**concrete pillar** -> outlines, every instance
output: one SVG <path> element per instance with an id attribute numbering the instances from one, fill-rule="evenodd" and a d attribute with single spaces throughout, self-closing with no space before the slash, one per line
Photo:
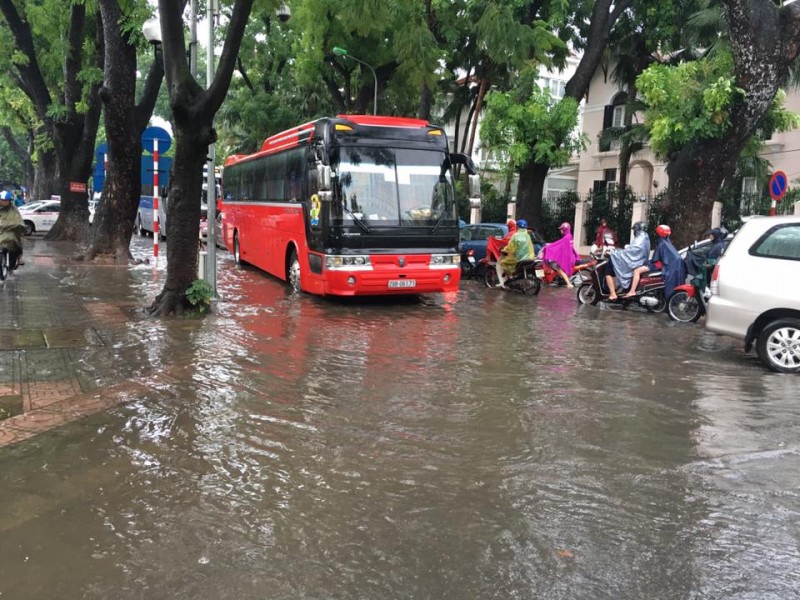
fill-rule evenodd
<path id="1" fill-rule="evenodd" d="M 512 198 L 511 202 L 507 203 L 507 219 L 516 219 L 516 199 Z"/>
<path id="2" fill-rule="evenodd" d="M 481 208 L 470 208 L 470 224 L 476 224 L 481 222 Z"/>
<path id="3" fill-rule="evenodd" d="M 633 202 L 632 212 L 631 231 L 630 238 L 632 241 L 633 237 L 633 224 L 639 222 L 646 222 L 648 217 L 648 202 Z"/>
<path id="4" fill-rule="evenodd" d="M 800 216 L 800 201 L 794 203 L 794 213 L 796 216 Z"/>
<path id="5" fill-rule="evenodd" d="M 721 224 L 721 220 L 723 204 L 718 201 L 714 201 L 711 216 L 711 228 L 719 228 Z"/>
<path id="6" fill-rule="evenodd" d="M 585 221 L 585 217 L 587 209 L 588 208 L 586 202 L 579 202 L 575 204 L 575 211 L 573 227 L 573 240 L 575 245 L 583 246 L 586 242 Z"/>

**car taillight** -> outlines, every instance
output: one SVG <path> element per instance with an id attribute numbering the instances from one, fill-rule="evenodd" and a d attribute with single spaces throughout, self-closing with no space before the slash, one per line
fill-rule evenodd
<path id="1" fill-rule="evenodd" d="M 718 262 L 714 268 L 709 288 L 712 295 L 719 295 L 719 277 L 721 262 Z"/>

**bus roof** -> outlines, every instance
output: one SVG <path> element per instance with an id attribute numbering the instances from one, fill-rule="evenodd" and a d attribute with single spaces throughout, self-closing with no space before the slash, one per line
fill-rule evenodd
<path id="1" fill-rule="evenodd" d="M 274 153 L 310 142 L 316 136 L 323 136 L 325 127 L 330 127 L 338 131 L 356 131 L 374 127 L 389 129 L 428 130 L 428 134 L 443 135 L 441 128 L 431 125 L 428 121 L 414 118 L 387 116 L 365 115 L 350 115 L 340 114 L 333 118 L 326 117 L 291 128 L 267 138 L 257 153 L 247 155 L 239 154 L 229 156 L 224 162 L 225 166 L 231 165 L 249 159 Z"/>

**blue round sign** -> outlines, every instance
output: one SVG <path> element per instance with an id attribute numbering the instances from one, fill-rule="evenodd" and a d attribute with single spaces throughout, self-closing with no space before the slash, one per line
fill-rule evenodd
<path id="1" fill-rule="evenodd" d="M 165 153 L 171 146 L 171 137 L 165 129 L 156 126 L 152 126 L 145 129 L 141 137 L 143 149 L 151 153 L 154 151 L 154 140 L 158 140 L 158 147 L 159 153 Z"/>
<path id="2" fill-rule="evenodd" d="M 776 201 L 784 197 L 787 191 L 788 185 L 788 178 L 785 172 L 781 171 L 776 171 L 771 177 L 769 181 L 769 192 L 772 199 Z"/>

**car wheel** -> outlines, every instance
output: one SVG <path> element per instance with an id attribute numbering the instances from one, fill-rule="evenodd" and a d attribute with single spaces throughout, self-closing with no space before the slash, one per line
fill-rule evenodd
<path id="1" fill-rule="evenodd" d="M 580 304 L 589 305 L 596 305 L 599 300 L 599 296 L 593 284 L 586 284 L 586 283 L 579 286 L 577 292 L 577 299 Z"/>
<path id="2" fill-rule="evenodd" d="M 771 370 L 784 373 L 800 373 L 800 319 L 781 319 L 770 323 L 760 332 L 757 341 L 757 353 L 761 361 Z"/>
<path id="3" fill-rule="evenodd" d="M 301 275 L 300 266 L 297 254 L 295 250 L 292 249 L 288 263 L 287 276 L 287 280 L 294 292 L 301 292 Z"/>
<path id="4" fill-rule="evenodd" d="M 33 234 L 35 230 L 35 227 L 32 221 L 27 220 L 25 221 L 24 222 L 24 234 L 25 236 L 29 236 Z"/>
<path id="5" fill-rule="evenodd" d="M 671 296 L 667 306 L 669 316 L 673 320 L 684 323 L 693 323 L 697 321 L 701 314 L 701 309 L 700 304 L 696 296 L 691 296 L 685 291 L 678 291 Z"/>
<path id="6" fill-rule="evenodd" d="M 241 257 L 240 244 L 238 232 L 234 233 L 233 252 L 234 262 L 237 266 L 242 264 Z"/>

